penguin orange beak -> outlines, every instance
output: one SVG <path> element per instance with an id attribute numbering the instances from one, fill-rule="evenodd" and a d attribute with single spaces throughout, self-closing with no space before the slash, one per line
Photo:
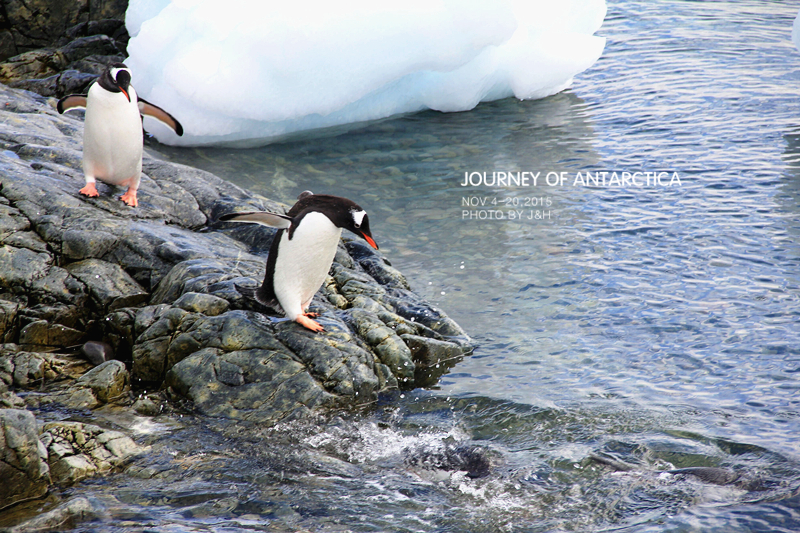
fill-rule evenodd
<path id="1" fill-rule="evenodd" d="M 125 95 L 129 102 L 131 101 L 130 98 L 130 97 L 126 89 L 121 86 L 118 85 L 119 88 L 124 95 L 125 93 Z"/>
<path id="2" fill-rule="evenodd" d="M 375 249 L 379 249 L 379 247 L 371 236 L 365 233 L 362 233 L 363 238 Z"/>

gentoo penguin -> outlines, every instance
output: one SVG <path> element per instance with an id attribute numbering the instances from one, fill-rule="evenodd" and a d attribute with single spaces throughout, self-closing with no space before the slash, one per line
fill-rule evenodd
<path id="1" fill-rule="evenodd" d="M 142 115 L 148 115 L 164 123 L 181 136 L 184 130 L 179 122 L 164 110 L 137 97 L 136 91 L 131 84 L 131 71 L 122 63 L 115 63 L 110 65 L 90 88 L 87 95 L 70 95 L 63 98 L 56 105 L 60 114 L 70 109 L 84 107 L 86 111 L 85 116 L 83 144 L 83 168 L 87 185 L 78 192 L 90 197 L 99 196 L 94 183 L 96 179 L 118 186 L 128 186 L 128 191 L 119 198 L 132 208 L 138 206 L 137 191 L 141 176 L 143 145 Z"/>
<path id="2" fill-rule="evenodd" d="M 305 190 L 286 215 L 266 212 L 246 212 L 230 213 L 219 217 L 222 221 L 258 223 L 279 229 L 272 243 L 267 260 L 265 280 L 259 289 L 236 288 L 243 294 L 254 298 L 262 304 L 273 307 L 278 303 L 287 317 L 314 332 L 325 330 L 322 325 L 311 319 L 319 315 L 306 312 L 313 297 L 322 285 L 332 264 L 343 228 L 363 237 L 373 248 L 379 249 L 370 232 L 368 216 L 362 208 L 350 200 L 336 196 L 317 195 Z"/>

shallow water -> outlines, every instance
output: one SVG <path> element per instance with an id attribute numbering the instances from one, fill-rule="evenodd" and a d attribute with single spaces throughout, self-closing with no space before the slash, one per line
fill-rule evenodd
<path id="1" fill-rule="evenodd" d="M 800 166 L 800 58 L 789 37 L 798 6 L 789 2 L 612 1 L 601 34 L 609 39 L 602 59 L 565 93 L 534 102 L 503 100 L 460 114 L 423 113 L 373 124 L 339 135 L 248 150 L 151 148 L 162 157 L 206 169 L 261 194 L 289 203 L 304 189 L 350 197 L 369 211 L 373 233 L 386 257 L 409 278 L 413 288 L 452 316 L 473 336 L 477 347 L 432 389 L 389 395 L 369 410 L 266 430 L 210 421 L 174 426 L 139 437 L 154 449 L 133 468 L 145 473 L 88 482 L 69 490 L 101 499 L 108 510 L 103 530 L 124 530 L 139 522 L 162 531 L 745 531 L 799 531 L 800 525 Z M 472 480 L 460 472 L 423 468 L 414 460 L 458 445 L 484 446 L 492 465 L 490 475 Z M 573 179 L 588 172 L 666 172 L 661 185 L 640 187 L 582 186 Z M 536 187 L 460 186 L 466 172 L 541 172 Z M 696 466 L 723 467 L 742 475 L 736 484 L 724 486 L 658 471 Z M 526 219 L 465 220 L 463 198 L 482 199 L 507 217 L 516 202 Z M 620 473 L 589 458 L 594 453 L 636 466 Z M 541 185 L 549 172 L 565 174 L 563 186 Z"/>

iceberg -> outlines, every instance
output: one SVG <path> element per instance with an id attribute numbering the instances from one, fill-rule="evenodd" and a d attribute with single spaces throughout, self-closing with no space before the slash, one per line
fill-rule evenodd
<path id="1" fill-rule="evenodd" d="M 334 128 L 429 109 L 448 112 L 472 110 L 478 103 L 515 96 L 520 99 L 543 98 L 568 88 L 574 76 L 594 65 L 602 53 L 606 39 L 594 35 L 606 15 L 605 0 L 410 0 L 381 2 L 354 0 L 322 3 L 303 0 L 277 3 L 252 0 L 130 0 L 125 22 L 131 36 L 127 59 L 138 94 L 172 113 L 184 125 L 183 138 L 153 120 L 144 126 L 162 143 L 173 145 L 221 145 L 247 147 L 262 145 L 313 130 Z"/>
<path id="2" fill-rule="evenodd" d="M 792 39 L 795 46 L 800 51 L 800 11 L 794 21 L 792 31 Z"/>

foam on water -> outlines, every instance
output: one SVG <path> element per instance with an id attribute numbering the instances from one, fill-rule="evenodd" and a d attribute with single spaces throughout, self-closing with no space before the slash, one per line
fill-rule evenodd
<path id="1" fill-rule="evenodd" d="M 132 69 L 138 94 L 167 109 L 181 121 L 186 132 L 182 138 L 149 120 L 147 126 L 162 143 L 186 145 L 217 144 L 255 146 L 306 130 L 334 127 L 427 109 L 451 112 L 473 109 L 478 103 L 513 96 L 522 99 L 543 98 L 569 87 L 573 77 L 591 66 L 601 55 L 606 39 L 594 36 L 606 14 L 605 0 L 523 1 L 519 0 L 495 1 L 410 0 L 378 3 L 355 0 L 325 4 L 298 1 L 278 4 L 244 0 L 229 0 L 223 4 L 210 0 L 132 0 L 125 20 L 131 36 L 126 64 Z"/>
<path id="2" fill-rule="evenodd" d="M 439 450 L 444 448 L 446 441 L 463 442 L 469 437 L 460 427 L 454 427 L 446 431 L 438 431 L 416 434 L 405 434 L 392 428 L 382 428 L 372 422 L 368 422 L 343 428 L 337 427 L 328 428 L 323 432 L 312 435 L 305 439 L 305 444 L 316 449 L 326 449 L 338 455 L 344 455 L 349 461 L 357 463 L 370 462 L 391 457 L 400 457 L 405 452 L 413 450 Z"/>

